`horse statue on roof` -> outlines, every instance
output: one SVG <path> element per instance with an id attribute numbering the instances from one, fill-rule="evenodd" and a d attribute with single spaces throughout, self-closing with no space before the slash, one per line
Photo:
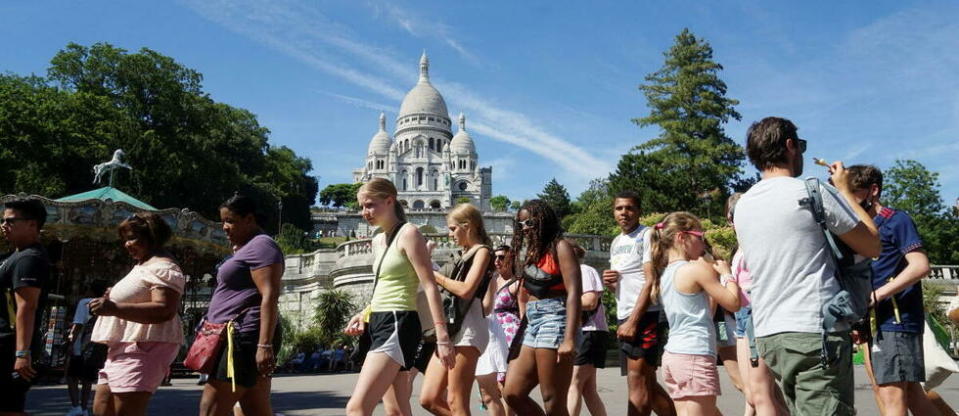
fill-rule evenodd
<path id="1" fill-rule="evenodd" d="M 114 175 L 116 170 L 122 168 L 132 170 L 132 167 L 121 160 L 125 155 L 124 151 L 121 149 L 116 149 L 111 160 L 107 162 L 97 164 L 93 167 L 94 177 L 93 184 L 101 183 L 103 173 L 109 173 L 109 186 L 113 186 Z"/>

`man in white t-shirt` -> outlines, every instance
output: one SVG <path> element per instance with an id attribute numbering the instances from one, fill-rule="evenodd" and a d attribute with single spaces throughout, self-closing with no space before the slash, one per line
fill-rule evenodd
<path id="1" fill-rule="evenodd" d="M 803 172 L 803 155 L 807 142 L 798 137 L 795 125 L 787 119 L 768 117 L 750 126 L 747 135 L 747 153 L 751 161 L 762 174 L 762 180 L 744 194 L 737 205 L 734 219 L 739 244 L 752 276 L 751 299 L 758 350 L 779 382 L 792 415 L 852 415 L 855 411 L 849 326 L 832 328 L 826 345 L 840 360 L 825 368 L 819 360 L 822 349 L 822 305 L 839 291 L 835 265 L 821 227 L 815 222 L 811 210 L 798 202 L 808 197 L 804 181 L 796 178 Z M 840 161 L 830 165 L 831 179 L 837 188 L 823 185 L 821 190 L 827 228 L 858 254 L 867 257 L 879 256 L 880 250 L 878 233 L 872 219 L 856 202 L 847 172 Z"/>
<path id="2" fill-rule="evenodd" d="M 621 363 L 621 371 L 626 375 L 629 393 L 628 415 L 648 415 L 653 410 L 658 415 L 675 415 L 675 408 L 667 393 L 656 380 L 655 372 L 662 354 L 666 324 L 660 317 L 661 306 L 651 301 L 652 288 L 656 283 L 650 255 L 650 236 L 646 228 L 639 224 L 639 196 L 635 192 L 624 191 L 614 196 L 613 215 L 622 232 L 613 241 L 610 247 L 610 270 L 603 270 L 603 280 L 606 285 L 616 289 L 618 328 L 617 333 L 625 363 Z"/>
<path id="3" fill-rule="evenodd" d="M 89 413 L 88 408 L 92 384 L 97 382 L 100 367 L 100 363 L 85 362 L 83 358 L 83 349 L 90 341 L 90 337 L 95 320 L 90 313 L 88 304 L 94 298 L 102 294 L 105 290 L 102 283 L 95 282 L 89 286 L 84 298 L 79 299 L 75 309 L 72 325 L 67 338 L 70 352 L 69 362 L 66 372 L 68 391 L 72 407 L 68 415 L 73 416 L 85 415 Z"/>

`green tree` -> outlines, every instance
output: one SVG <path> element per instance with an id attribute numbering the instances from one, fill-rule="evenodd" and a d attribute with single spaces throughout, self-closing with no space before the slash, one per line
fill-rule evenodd
<path id="1" fill-rule="evenodd" d="M 336 207 L 346 206 L 351 202 L 355 202 L 356 198 L 356 194 L 363 183 L 358 183 L 350 184 L 342 183 L 340 184 L 331 184 L 325 187 L 319 194 L 319 200 L 321 204 Z"/>
<path id="2" fill-rule="evenodd" d="M 490 198 L 490 204 L 492 208 L 495 212 L 502 212 L 506 210 L 509 206 L 511 202 L 507 196 L 503 195 L 498 195 Z"/>
<path id="3" fill-rule="evenodd" d="M 297 227 L 291 223 L 284 223 L 281 227 L 280 231 L 277 236 L 276 241 L 280 247 L 284 254 L 297 254 L 311 252 L 319 248 L 319 244 L 309 237 L 307 232 Z"/>
<path id="4" fill-rule="evenodd" d="M 582 234 L 615 235 L 618 231 L 618 227 L 613 217 L 612 210 L 613 199 L 608 188 L 608 181 L 601 179 L 594 179 L 573 204 L 575 208 L 573 213 L 564 219 L 564 228 L 571 233 Z"/>
<path id="5" fill-rule="evenodd" d="M 882 197 L 883 204 L 891 208 L 904 211 L 913 218 L 931 262 L 938 264 L 956 264 L 959 260 L 959 219 L 953 210 L 947 209 L 941 197 L 938 173 L 930 171 L 922 164 L 913 160 L 897 160 L 893 166 L 884 172 L 884 183 Z"/>
<path id="6" fill-rule="evenodd" d="M 458 197 L 456 200 L 456 204 L 459 204 L 472 203 L 472 199 L 468 197 L 462 196 L 463 197 Z"/>
<path id="7" fill-rule="evenodd" d="M 315 330 L 317 331 L 320 344 L 329 345 L 341 338 L 340 335 L 351 317 L 356 311 L 356 306 L 353 302 L 350 294 L 340 290 L 328 290 L 320 293 L 318 297 L 314 317 Z"/>
<path id="8" fill-rule="evenodd" d="M 536 196 L 552 207 L 558 217 L 562 219 L 571 213 L 571 204 L 568 192 L 564 186 L 559 183 L 555 178 L 552 178 L 545 186 L 542 192 Z"/>
<path id="9" fill-rule="evenodd" d="M 201 88 L 202 74 L 146 47 L 134 54 L 101 42 L 88 47 L 72 43 L 52 57 L 47 77 L 2 75 L 0 81 L 0 191 L 34 193 L 55 197 L 92 189 L 92 165 L 108 160 L 114 149 L 122 148 L 134 170 L 118 174 L 114 185 L 155 206 L 190 208 L 209 218 L 218 218 L 218 205 L 237 191 L 254 195 L 273 218 L 277 218 L 277 197 L 283 201 L 283 219 L 305 229 L 311 227 L 309 209 L 316 197 L 316 180 L 308 174 L 313 169 L 308 159 L 297 157 L 290 149 L 268 145 L 269 130 L 258 123 L 255 114 L 215 101 Z M 264 224 L 269 232 L 276 232 L 276 221 Z"/>
<path id="10" fill-rule="evenodd" d="M 727 86 L 718 76 L 723 67 L 713 60 L 713 50 L 707 42 L 694 36 L 688 29 L 684 29 L 676 38 L 672 47 L 664 53 L 665 61 L 661 69 L 645 77 L 646 82 L 639 87 L 646 97 L 650 114 L 632 121 L 641 127 L 659 126 L 660 135 L 636 147 L 621 158 L 614 173 L 610 175 L 610 186 L 613 191 L 628 189 L 640 192 L 643 210 L 667 212 L 682 209 L 697 212 L 718 214 L 730 188 L 740 183 L 741 165 L 744 159 L 743 149 L 725 134 L 723 125 L 731 119 L 739 120 L 742 116 L 733 108 L 739 101 L 726 97 Z M 722 194 L 720 198 L 703 198 L 708 194 L 717 190 Z"/>
<path id="11" fill-rule="evenodd" d="M 518 211 L 521 207 L 521 202 L 517 200 L 518 201 L 512 201 L 510 205 L 510 209 L 514 211 Z"/>

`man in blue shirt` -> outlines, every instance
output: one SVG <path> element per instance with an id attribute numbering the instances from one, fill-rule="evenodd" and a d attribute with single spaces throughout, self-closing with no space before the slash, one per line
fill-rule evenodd
<path id="1" fill-rule="evenodd" d="M 921 279 L 929 273 L 929 260 L 922 249 L 923 243 L 910 216 L 904 212 L 885 207 L 880 203 L 883 181 L 882 172 L 873 166 L 857 165 L 848 168 L 856 199 L 873 218 L 879 231 L 881 243 L 881 255 L 873 261 L 874 313 L 876 324 L 865 355 L 871 375 L 878 404 L 884 415 L 906 415 L 907 409 L 914 414 L 937 414 L 920 384 L 925 381 L 922 335 L 924 327 L 924 316 Z"/>

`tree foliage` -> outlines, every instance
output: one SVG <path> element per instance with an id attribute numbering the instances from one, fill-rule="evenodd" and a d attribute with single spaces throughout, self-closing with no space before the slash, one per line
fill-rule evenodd
<path id="1" fill-rule="evenodd" d="M 643 210 L 668 212 L 683 209 L 703 214 L 718 213 L 730 188 L 740 185 L 741 164 L 744 159 L 743 149 L 725 134 L 723 125 L 731 119 L 739 120 L 741 116 L 734 107 L 739 101 L 726 97 L 727 86 L 718 76 L 723 67 L 713 60 L 713 50 L 707 42 L 694 36 L 687 28 L 676 37 L 673 47 L 664 53 L 665 61 L 661 69 L 645 77 L 646 82 L 639 87 L 646 97 L 650 114 L 632 121 L 641 127 L 659 126 L 660 135 L 634 148 L 621 158 L 614 173 L 610 175 L 610 187 L 614 192 L 627 189 L 640 192 Z M 720 192 L 720 198 L 705 198 L 711 193 Z"/>
<path id="2" fill-rule="evenodd" d="M 884 173 L 884 184 L 881 198 L 884 205 L 906 212 L 913 218 L 924 244 L 925 249 L 931 261 L 936 264 L 957 264 L 959 260 L 959 218 L 953 210 L 946 208 L 940 193 L 939 174 L 928 170 L 925 166 L 915 160 L 897 160 L 892 168 L 887 169 Z"/>
<path id="3" fill-rule="evenodd" d="M 507 196 L 503 195 L 498 195 L 490 198 L 490 204 L 494 212 L 504 212 L 509 206 L 511 202 Z"/>
<path id="4" fill-rule="evenodd" d="M 569 194 L 565 187 L 558 182 L 555 178 L 552 178 L 545 186 L 542 192 L 536 196 L 552 207 L 558 217 L 562 219 L 571 213 L 571 204 Z"/>
<path id="5" fill-rule="evenodd" d="M 356 183 L 350 184 L 342 183 L 340 184 L 331 184 L 325 187 L 319 194 L 319 200 L 322 205 L 337 207 L 347 206 L 348 207 L 355 207 L 356 197 L 358 191 L 363 183 Z"/>
<path id="6" fill-rule="evenodd" d="M 119 173 L 114 185 L 157 207 L 188 207 L 209 218 L 218 218 L 217 206 L 237 191 L 254 195 L 275 219 L 278 198 L 282 199 L 283 219 L 305 229 L 311 225 L 309 211 L 317 192 L 316 179 L 309 175 L 311 163 L 287 148 L 269 146 L 269 132 L 251 112 L 214 101 L 202 88 L 202 74 L 146 47 L 134 54 L 102 42 L 86 47 L 72 42 L 52 58 L 47 77 L 0 75 L 0 193 L 25 192 L 57 197 L 92 189 L 92 165 L 109 160 L 114 149 L 122 148 L 133 171 Z M 273 221 L 266 226 L 275 231 Z"/>
<path id="7" fill-rule="evenodd" d="M 318 298 L 314 316 L 314 321 L 315 329 L 318 333 L 319 343 L 325 345 L 329 345 L 341 338 L 340 335 L 351 317 L 356 311 L 356 306 L 353 302 L 349 293 L 339 290 L 328 290 L 320 293 Z"/>
<path id="8" fill-rule="evenodd" d="M 617 234 L 619 230 L 612 213 L 613 199 L 608 187 L 608 182 L 602 179 L 594 179 L 572 205 L 574 213 L 564 218 L 564 227 L 568 232 L 576 234 L 591 234 L 612 236 Z"/>

